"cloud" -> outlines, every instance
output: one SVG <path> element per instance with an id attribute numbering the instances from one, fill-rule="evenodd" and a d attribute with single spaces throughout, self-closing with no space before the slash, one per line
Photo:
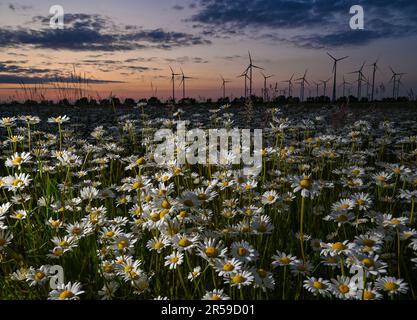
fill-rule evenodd
<path id="1" fill-rule="evenodd" d="M 77 51 L 123 51 L 149 48 L 170 49 L 176 47 L 182 47 L 212 43 L 199 35 L 193 35 L 188 33 L 167 31 L 160 28 L 147 30 L 133 26 L 129 26 L 128 30 L 115 25 L 110 18 L 98 15 L 78 14 L 66 14 L 64 18 L 65 29 L 51 29 L 49 26 L 49 18 L 37 16 L 32 19 L 32 24 L 40 24 L 41 28 L 16 28 L 6 27 L 0 28 L 0 48 L 9 48 L 27 46 L 44 49 L 57 49 Z"/>
<path id="2" fill-rule="evenodd" d="M 12 11 L 22 10 L 22 11 L 31 9 L 32 7 L 33 6 L 26 5 L 22 5 L 9 3 L 8 6 L 8 8 Z"/>
<path id="3" fill-rule="evenodd" d="M 280 0 L 232 0 L 228 1 L 218 0 L 196 0 L 197 12 L 187 20 L 194 23 L 195 28 L 219 37 L 244 34 L 257 38 L 260 34 L 262 38 L 292 43 L 297 46 L 315 48 L 363 45 L 379 39 L 404 37 L 415 34 L 417 30 L 417 22 L 415 18 L 417 11 L 417 2 L 413 0 L 359 0 L 355 2 L 344 0 L 331 1 L 325 0 L 300 0 L 296 1 Z M 358 4 L 363 6 L 365 13 L 365 30 L 361 31 L 351 30 L 349 26 L 350 15 L 349 10 L 352 4 Z"/>
<path id="4" fill-rule="evenodd" d="M 175 5 L 171 8 L 175 10 L 179 10 L 180 12 L 180 10 L 184 10 L 184 6 L 179 5 Z"/>
<path id="5" fill-rule="evenodd" d="M 38 76 L 24 76 L 20 75 L 2 74 L 0 72 L 0 83 L 3 84 L 43 84 L 60 82 L 63 83 L 76 83 L 79 81 L 71 77 L 62 77 L 44 76 L 46 77 Z M 102 80 L 96 79 L 85 79 L 91 84 L 95 84 L 116 83 L 123 83 L 123 81 Z"/>
<path id="6" fill-rule="evenodd" d="M 183 57 L 171 58 L 165 58 L 164 60 L 169 63 L 181 63 L 179 64 L 189 63 L 189 62 L 198 64 L 203 63 L 208 63 L 208 61 L 200 57 L 196 57 L 182 56 Z"/>

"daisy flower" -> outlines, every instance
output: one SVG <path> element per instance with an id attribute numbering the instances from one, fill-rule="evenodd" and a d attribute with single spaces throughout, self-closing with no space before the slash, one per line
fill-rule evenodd
<path id="1" fill-rule="evenodd" d="M 310 292 L 315 296 L 319 295 L 323 297 L 327 297 L 330 296 L 330 292 L 331 288 L 330 282 L 327 280 L 323 280 L 323 278 L 307 277 L 307 280 L 304 280 L 304 284 L 303 287 Z"/>
<path id="2" fill-rule="evenodd" d="M 275 255 L 272 256 L 272 261 L 273 259 L 272 265 L 273 267 L 284 266 L 284 267 L 287 266 L 291 265 L 297 262 L 297 257 L 294 256 L 290 254 L 287 254 L 283 252 L 277 251 Z"/>
<path id="3" fill-rule="evenodd" d="M 247 242 L 243 240 L 238 242 L 233 242 L 231 245 L 231 253 L 233 257 L 245 263 L 248 263 L 256 261 L 258 254 L 256 250 Z"/>
<path id="4" fill-rule="evenodd" d="M 226 294 L 225 295 L 223 289 L 215 289 L 212 291 L 207 291 L 202 298 L 202 300 L 230 300 L 230 296 L 229 298 Z"/>
<path id="5" fill-rule="evenodd" d="M 201 274 L 201 268 L 202 267 L 198 266 L 194 268 L 193 271 L 189 272 L 189 273 L 187 278 L 191 281 L 193 281 L 198 278 Z"/>
<path id="6" fill-rule="evenodd" d="M 6 159 L 5 166 L 8 167 L 17 167 L 19 170 L 23 164 L 31 160 L 31 156 L 30 153 L 23 152 L 19 154 L 19 153 L 15 152 L 14 155 Z"/>
<path id="7" fill-rule="evenodd" d="M 48 118 L 48 123 L 51 123 L 62 124 L 69 121 L 71 119 L 68 116 L 64 115 L 65 116 L 52 117 Z"/>
<path id="8" fill-rule="evenodd" d="M 78 282 L 74 282 L 73 284 L 70 282 L 66 284 L 59 284 L 57 288 L 57 289 L 50 291 L 48 299 L 51 300 L 79 300 L 79 295 L 83 294 L 84 292 L 85 291 L 81 291 L 81 284 Z"/>
<path id="9" fill-rule="evenodd" d="M 170 270 L 175 269 L 180 265 L 183 263 L 183 259 L 184 255 L 183 253 L 177 252 L 174 251 L 173 253 L 165 257 L 165 261 L 164 265 L 169 267 Z"/>
<path id="10" fill-rule="evenodd" d="M 13 234 L 10 232 L 9 231 L 0 229 L 0 252 L 4 250 L 11 242 L 13 238 Z"/>
<path id="11" fill-rule="evenodd" d="M 357 287 L 355 283 L 348 277 L 344 276 L 337 276 L 337 278 L 331 280 L 331 290 L 334 295 L 338 298 L 343 300 L 356 299 L 357 297 Z"/>
<path id="12" fill-rule="evenodd" d="M 262 200 L 261 200 L 263 205 L 271 204 L 275 203 L 278 199 L 279 197 L 276 191 L 274 190 L 273 190 L 265 192 L 262 196 Z"/>
<path id="13" fill-rule="evenodd" d="M 155 237 L 149 240 L 148 241 L 146 245 L 147 248 L 152 251 L 156 251 L 157 253 L 161 253 L 161 251 L 165 248 L 170 245 L 170 243 L 167 237 L 160 235 L 159 237 Z"/>
<path id="14" fill-rule="evenodd" d="M 399 294 L 403 294 L 407 293 L 408 289 L 408 284 L 402 279 L 397 279 L 394 277 L 386 276 L 376 280 L 375 287 L 385 292 L 390 295 Z"/>
<path id="15" fill-rule="evenodd" d="M 233 272 L 240 271 L 242 267 L 242 262 L 234 258 L 225 258 L 223 259 L 217 259 L 215 262 L 214 267 L 215 271 L 220 275 L 218 276 L 226 276 L 226 277 L 230 276 Z"/>
<path id="16" fill-rule="evenodd" d="M 214 238 L 205 238 L 202 242 L 198 247 L 198 250 L 200 254 L 200 256 L 207 260 L 215 259 L 223 257 L 226 255 L 227 251 L 222 241 Z"/>
<path id="17" fill-rule="evenodd" d="M 226 279 L 225 283 L 229 283 L 232 287 L 237 287 L 237 289 L 240 289 L 245 286 L 249 286 L 253 282 L 254 278 L 251 272 L 246 270 L 242 270 L 240 271 L 236 271 L 230 274 Z"/>

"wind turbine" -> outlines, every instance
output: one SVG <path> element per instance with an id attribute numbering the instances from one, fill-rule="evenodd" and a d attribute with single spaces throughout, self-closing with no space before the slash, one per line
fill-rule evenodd
<path id="1" fill-rule="evenodd" d="M 405 73 L 397 73 L 391 68 L 393 67 L 389 67 L 393 75 L 390 81 L 393 81 L 393 99 L 397 98 L 399 97 L 395 95 L 399 93 L 399 90 L 397 88 L 397 77 L 400 76 L 405 75 Z"/>
<path id="2" fill-rule="evenodd" d="M 268 79 L 274 76 L 275 75 L 270 75 L 266 76 L 262 71 L 261 73 L 264 78 L 264 90 L 263 88 L 264 101 L 268 100 L 267 99 L 267 79 Z"/>
<path id="3" fill-rule="evenodd" d="M 182 74 L 180 85 L 180 87 L 182 83 L 183 89 L 183 99 L 185 99 L 185 80 L 188 79 L 194 79 L 191 77 L 185 76 L 184 72 L 183 72 L 182 68 L 180 68 L 181 70 L 181 76 Z"/>
<path id="4" fill-rule="evenodd" d="M 365 61 L 359 70 L 352 72 L 348 73 L 351 74 L 359 73 L 358 74 L 358 85 L 357 96 L 358 100 L 361 100 L 362 81 L 365 77 L 364 78 L 363 72 L 362 72 L 365 65 L 366 61 Z"/>
<path id="5" fill-rule="evenodd" d="M 296 81 L 301 80 L 300 85 L 301 83 L 300 94 L 300 99 L 303 103 L 304 99 L 304 94 L 305 84 L 306 82 L 309 86 L 310 85 L 308 81 L 307 82 L 306 77 L 308 70 L 309 69 L 306 69 L 303 77 L 296 79 Z"/>
<path id="6" fill-rule="evenodd" d="M 222 77 L 224 76 L 220 76 L 222 80 L 223 97 L 224 100 L 226 96 L 226 83 L 229 83 L 233 81 L 227 80 L 226 80 Z"/>
<path id="7" fill-rule="evenodd" d="M 320 96 L 319 95 L 319 89 L 320 83 L 314 81 L 314 83 L 316 86 L 316 97 Z"/>
<path id="8" fill-rule="evenodd" d="M 238 78 L 242 77 L 246 78 L 243 80 L 245 80 L 244 89 L 245 87 L 244 92 L 244 96 L 246 99 L 247 95 L 247 80 L 249 79 L 248 74 L 248 69 L 250 68 L 246 68 L 246 69 L 242 74 L 238 76 Z"/>
<path id="9" fill-rule="evenodd" d="M 249 70 L 249 94 L 250 98 L 252 96 L 252 92 L 253 76 L 253 68 L 255 68 L 263 70 L 265 70 L 261 67 L 257 66 L 253 64 L 251 55 L 249 51 L 248 50 L 249 60 L 250 62 L 248 67 L 247 70 Z"/>
<path id="10" fill-rule="evenodd" d="M 327 85 L 327 83 L 331 80 L 331 76 L 329 79 L 325 80 L 320 80 L 321 83 L 322 81 L 323 87 L 323 96 L 326 97 Z"/>
<path id="11" fill-rule="evenodd" d="M 377 64 L 379 60 L 379 57 L 374 63 L 369 66 L 371 66 L 373 67 L 373 71 L 372 84 L 371 101 L 375 100 L 374 99 L 375 85 L 375 83 L 376 71 L 380 69 L 378 68 Z"/>
<path id="12" fill-rule="evenodd" d="M 171 66 L 169 66 L 170 70 L 171 70 L 171 74 L 172 88 L 172 95 L 173 103 L 175 103 L 175 76 L 182 75 L 180 74 L 176 74 L 173 70 Z"/>
<path id="13" fill-rule="evenodd" d="M 348 58 L 348 56 L 343 57 L 338 59 L 333 56 L 329 53 L 327 51 L 327 55 L 334 61 L 333 68 L 334 78 L 333 87 L 333 91 L 332 102 L 335 102 L 336 100 L 336 90 L 337 72 L 337 64 L 338 62 Z"/>
<path id="14" fill-rule="evenodd" d="M 343 89 L 343 97 L 345 97 L 345 94 L 346 84 L 350 85 L 351 83 L 346 81 L 345 78 L 344 74 L 343 77 L 343 81 L 341 85 L 343 87 L 342 91 Z"/>
<path id="15" fill-rule="evenodd" d="M 294 73 L 289 80 L 282 81 L 284 82 L 288 82 L 289 86 L 288 84 L 288 95 L 289 97 L 292 96 L 292 80 L 294 76 Z"/>
<path id="16" fill-rule="evenodd" d="M 399 97 L 400 89 L 400 85 L 404 86 L 405 87 L 401 80 L 402 76 L 406 74 L 407 73 L 403 73 L 399 74 L 399 79 L 397 81 L 397 98 Z"/>

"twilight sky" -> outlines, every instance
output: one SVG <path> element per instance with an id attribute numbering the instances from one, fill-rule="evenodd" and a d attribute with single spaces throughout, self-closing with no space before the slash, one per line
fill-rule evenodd
<path id="1" fill-rule="evenodd" d="M 265 68 L 265 72 L 276 75 L 268 80 L 282 90 L 287 86 L 283 81 L 290 78 L 293 72 L 298 79 L 308 67 L 307 78 L 312 85 L 309 89 L 315 94 L 313 81 L 326 80 L 332 75 L 332 62 L 326 54 L 326 50 L 338 57 L 349 55 L 349 59 L 340 62 L 338 69 L 338 85 L 344 73 L 347 81 L 354 82 L 357 76 L 346 73 L 359 69 L 363 62 L 367 61 L 364 73 L 367 77 L 371 75 L 371 65 L 378 57 L 380 70 L 377 74 L 377 86 L 384 82 L 387 96 L 392 89 L 390 65 L 397 72 L 408 72 L 402 79 L 401 94 L 405 96 L 411 88 L 417 89 L 417 0 L 334 0 L 250 0 L 120 0 L 116 1 L 104 0 L 20 0 L 14 1 L 0 0 L 0 100 L 6 100 L 22 96 L 19 83 L 23 81 L 29 88 L 41 84 L 47 88 L 55 77 L 68 77 L 74 67 L 91 80 L 90 95 L 96 98 L 97 92 L 103 97 L 113 93 L 120 97 L 148 97 L 152 95 L 151 82 L 161 98 L 171 97 L 170 64 L 177 73 L 182 68 L 187 76 L 194 77 L 187 82 L 187 95 L 194 97 L 218 97 L 222 94 L 220 75 L 232 81 L 227 88 L 227 95 L 243 96 L 243 78 L 236 77 L 244 71 L 248 62 L 247 51 L 251 51 L 254 63 Z M 365 30 L 351 30 L 349 8 L 357 4 L 362 5 L 365 12 Z M 64 8 L 64 30 L 50 29 L 49 7 L 58 4 Z M 260 95 L 263 84 L 263 77 L 257 70 L 254 74 L 254 92 Z M 178 79 L 176 83 L 177 97 L 182 96 Z M 300 85 L 294 85 L 294 95 L 298 94 Z M 53 90 L 49 90 L 50 98 L 54 97 Z"/>

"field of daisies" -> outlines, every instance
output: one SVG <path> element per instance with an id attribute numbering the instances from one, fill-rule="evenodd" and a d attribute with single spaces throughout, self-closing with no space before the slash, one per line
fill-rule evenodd
<path id="1" fill-rule="evenodd" d="M 161 165 L 155 163 L 154 131 L 175 126 L 176 121 L 185 119 L 187 113 L 179 109 L 170 116 L 156 117 L 148 114 L 146 105 L 134 112 L 106 118 L 107 125 L 90 125 L 82 130 L 71 114 L 42 118 L 33 113 L 0 117 L 0 299 L 273 299 L 277 300 L 330 299 L 412 299 L 416 298 L 417 230 L 417 117 L 400 109 L 389 112 L 344 111 L 337 114 L 331 107 L 297 110 L 264 109 L 261 123 L 250 120 L 259 113 L 248 106 L 231 113 L 227 106 L 208 110 L 203 122 L 191 117 L 186 121 L 189 128 L 248 128 L 236 118 L 243 116 L 247 124 L 263 129 L 262 172 L 257 176 L 245 176 L 240 165 L 181 165 L 172 161 Z M 58 266 L 62 267 L 63 279 L 55 286 L 50 286 Z"/>

